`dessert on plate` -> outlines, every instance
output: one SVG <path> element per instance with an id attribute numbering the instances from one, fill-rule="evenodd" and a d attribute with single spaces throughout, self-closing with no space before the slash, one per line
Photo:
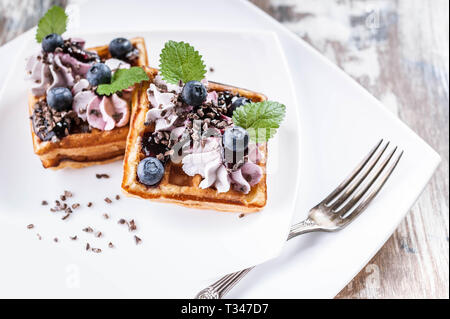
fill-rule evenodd
<path id="1" fill-rule="evenodd" d="M 259 211 L 266 205 L 267 197 L 266 174 L 267 142 L 276 132 L 285 115 L 285 106 L 279 103 L 270 101 L 262 94 L 244 89 L 205 80 L 205 66 L 199 53 L 187 43 L 170 41 L 165 44 L 160 56 L 160 69 L 146 68 L 150 80 L 139 84 L 133 93 L 132 104 L 132 114 L 124 162 L 124 171 L 122 189 L 127 194 L 145 199 L 173 203 L 188 207 L 233 212 L 252 212 Z"/>
<path id="2" fill-rule="evenodd" d="M 121 38 L 114 39 L 107 45 L 86 49 L 84 40 L 77 38 L 62 39 L 61 34 L 65 32 L 67 17 L 62 8 L 53 6 L 39 22 L 35 40 L 41 43 L 41 50 L 28 58 L 26 65 L 27 79 L 32 84 L 28 102 L 34 151 L 40 158 L 44 167 L 57 169 L 65 167 L 77 168 L 114 161 L 123 157 L 129 126 L 132 93 L 135 84 L 148 78 L 142 67 L 148 64 L 144 38 L 125 39 Z"/>

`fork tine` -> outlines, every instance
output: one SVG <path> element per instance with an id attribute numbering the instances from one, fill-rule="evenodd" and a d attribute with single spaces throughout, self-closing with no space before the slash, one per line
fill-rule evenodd
<path id="1" fill-rule="evenodd" d="M 348 211 L 354 207 L 357 203 L 367 192 L 375 182 L 380 176 L 385 169 L 392 158 L 398 147 L 395 148 L 388 156 L 384 161 L 381 166 L 372 178 L 363 189 L 359 190 L 355 196 L 343 207 L 339 211 L 335 212 L 342 218 Z M 401 157 L 403 153 L 403 151 L 398 158 L 394 163 L 388 170 L 381 180 L 382 184 L 374 189 L 379 191 L 396 166 Z M 377 194 L 372 192 L 368 195 L 373 195 L 372 198 Z"/>
<path id="2" fill-rule="evenodd" d="M 386 144 L 375 158 L 374 158 L 363 168 L 362 173 L 357 176 L 349 185 L 349 186 L 341 196 L 332 204 L 331 209 L 336 210 L 352 195 L 359 186 L 367 177 L 379 161 L 382 156 L 390 144 L 388 141 Z"/>
<path id="3" fill-rule="evenodd" d="M 326 204 L 333 200 L 336 196 L 342 192 L 361 171 L 379 148 L 383 141 L 383 139 L 381 139 L 377 144 L 369 153 L 358 165 L 350 174 L 351 175 L 347 176 L 345 180 L 320 203 L 325 204 Z"/>
<path id="4" fill-rule="evenodd" d="M 391 175 L 394 169 L 395 169 L 403 154 L 403 150 L 398 157 L 392 165 L 388 170 L 383 176 L 376 186 L 366 197 L 351 214 L 344 219 L 344 220 L 347 224 L 351 222 L 353 220 L 366 209 L 369 204 L 382 188 Z"/>

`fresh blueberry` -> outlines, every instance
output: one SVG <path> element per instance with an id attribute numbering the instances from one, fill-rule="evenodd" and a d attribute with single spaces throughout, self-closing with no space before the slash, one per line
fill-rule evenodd
<path id="1" fill-rule="evenodd" d="M 244 97 L 239 97 L 233 101 L 228 110 L 227 113 L 228 116 L 232 117 L 234 110 L 235 110 L 241 106 L 253 102 L 249 99 Z"/>
<path id="2" fill-rule="evenodd" d="M 59 34 L 53 33 L 44 37 L 44 39 L 42 41 L 42 49 L 46 52 L 54 52 L 57 47 L 62 47 L 64 43 L 63 39 L 62 38 Z"/>
<path id="3" fill-rule="evenodd" d="M 223 136 L 223 143 L 224 147 L 230 150 L 237 152 L 241 152 L 247 150 L 249 139 L 249 135 L 247 131 L 243 128 L 238 126 L 234 126 L 226 129 Z"/>
<path id="4" fill-rule="evenodd" d="M 148 186 L 152 186 L 157 184 L 162 178 L 164 174 L 164 167 L 162 163 L 158 159 L 154 157 L 147 157 L 142 160 L 138 165 L 137 170 L 137 174 L 140 182 Z"/>
<path id="5" fill-rule="evenodd" d="M 182 98 L 185 103 L 192 106 L 200 106 L 206 99 L 207 95 L 207 91 L 205 87 L 201 82 L 197 81 L 191 81 L 186 83 L 182 90 L 181 95 Z"/>
<path id="6" fill-rule="evenodd" d="M 132 43 L 127 39 L 125 38 L 116 38 L 111 41 L 109 45 L 109 51 L 111 55 L 113 58 L 124 59 L 129 52 L 132 51 L 133 47 Z"/>
<path id="7" fill-rule="evenodd" d="M 51 88 L 47 93 L 47 102 L 49 106 L 55 110 L 60 112 L 63 111 L 68 111 L 72 109 L 72 105 L 73 97 L 71 92 L 68 88 L 62 87 L 54 87 L 56 88 Z"/>
<path id="8" fill-rule="evenodd" d="M 96 86 L 102 84 L 107 84 L 111 82 L 112 74 L 112 73 L 109 67 L 103 63 L 95 63 L 89 70 L 86 76 L 86 77 L 88 81 L 92 86 Z"/>
<path id="9" fill-rule="evenodd" d="M 54 133 L 58 138 L 62 138 L 66 136 L 66 132 L 65 134 L 66 129 L 69 130 L 70 130 L 70 124 L 65 121 L 61 121 L 56 123 L 52 130 Z"/>

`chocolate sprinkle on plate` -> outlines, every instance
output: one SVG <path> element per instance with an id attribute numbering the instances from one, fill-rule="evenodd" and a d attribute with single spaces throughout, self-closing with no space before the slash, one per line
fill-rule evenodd
<path id="1" fill-rule="evenodd" d="M 100 253 L 103 251 L 99 248 L 92 248 L 91 251 L 95 253 Z"/>
<path id="2" fill-rule="evenodd" d="M 45 206 L 49 204 L 48 203 L 46 200 L 43 200 L 41 203 L 41 205 Z"/>
<path id="3" fill-rule="evenodd" d="M 62 220 L 65 220 L 72 214 L 68 213 L 66 215 L 62 217 Z"/>
<path id="4" fill-rule="evenodd" d="M 28 227 L 26 228 L 30 229 L 33 229 L 34 228 L 34 224 L 30 224 L 26 226 Z"/>
<path id="5" fill-rule="evenodd" d="M 56 242 L 58 242 L 58 238 L 56 236 L 54 239 L 54 242 L 58 243 Z"/>
<path id="6" fill-rule="evenodd" d="M 134 237 L 135 239 L 136 245 L 140 244 L 142 241 L 142 239 L 135 235 Z"/>
<path id="7" fill-rule="evenodd" d="M 105 202 L 109 204 L 113 202 L 112 201 L 110 198 L 106 197 L 104 200 Z"/>
<path id="8" fill-rule="evenodd" d="M 137 229 L 134 219 L 132 219 L 129 223 L 129 231 L 131 232 L 136 230 Z"/>
<path id="9" fill-rule="evenodd" d="M 115 198 L 116 200 L 120 200 L 120 196 L 118 195 L 116 195 Z"/>
<path id="10" fill-rule="evenodd" d="M 90 245 L 88 242 L 86 245 L 86 250 L 88 251 L 90 249 Z"/>
<path id="11" fill-rule="evenodd" d="M 87 227 L 83 229 L 84 232 L 91 233 L 93 232 L 93 229 L 91 227 Z"/>
<path id="12" fill-rule="evenodd" d="M 76 235 L 72 237 L 71 235 L 70 239 L 74 241 L 77 240 L 77 235 Z"/>
<path id="13" fill-rule="evenodd" d="M 69 198 L 73 196 L 73 194 L 69 191 L 65 190 L 64 192 L 64 196 L 67 198 Z"/>
<path id="14" fill-rule="evenodd" d="M 242 213 L 241 213 L 239 216 L 239 218 L 242 218 L 246 215 Z"/>
<path id="15" fill-rule="evenodd" d="M 109 219 L 109 215 L 105 213 L 104 215 L 103 213 L 103 217 L 106 219 Z"/>
<path id="16" fill-rule="evenodd" d="M 72 209 L 76 209 L 80 207 L 80 204 L 79 203 L 75 203 L 72 205 Z"/>
<path id="17" fill-rule="evenodd" d="M 93 203 L 92 202 L 88 202 L 87 207 L 92 207 Z"/>
<path id="18" fill-rule="evenodd" d="M 109 242 L 108 247 L 110 248 L 114 248 L 115 247 L 112 242 Z"/>
<path id="19" fill-rule="evenodd" d="M 121 219 L 118 221 L 119 222 L 117 223 L 122 225 L 127 223 L 125 219 Z"/>
<path id="20" fill-rule="evenodd" d="M 110 176 L 107 174 L 96 174 L 96 178 L 99 179 L 106 178 L 107 180 Z"/>
<path id="21" fill-rule="evenodd" d="M 42 236 L 40 234 L 36 234 L 38 239 L 38 240 L 42 240 Z"/>

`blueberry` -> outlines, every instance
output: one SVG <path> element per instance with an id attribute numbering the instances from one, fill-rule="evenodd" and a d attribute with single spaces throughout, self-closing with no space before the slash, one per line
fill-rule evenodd
<path id="1" fill-rule="evenodd" d="M 52 130 L 52 131 L 58 138 L 62 138 L 66 136 L 66 132 L 65 134 L 66 129 L 70 131 L 70 124 L 65 121 L 59 121 L 61 122 L 57 122 Z"/>
<path id="2" fill-rule="evenodd" d="M 227 162 L 231 163 L 235 163 L 239 162 L 243 157 L 248 146 L 249 139 L 249 135 L 247 131 L 241 127 L 237 126 L 225 129 L 223 137 L 223 145 L 225 149 L 225 158 Z"/>
<path id="3" fill-rule="evenodd" d="M 132 43 L 127 39 L 125 38 L 116 38 L 111 41 L 109 45 L 109 51 L 111 55 L 113 58 L 124 59 L 129 52 L 132 51 L 133 47 Z"/>
<path id="4" fill-rule="evenodd" d="M 42 41 L 42 49 L 46 52 L 54 52 L 57 47 L 62 47 L 64 43 L 63 39 L 62 38 L 59 34 L 53 33 L 44 37 L 44 39 Z"/>
<path id="5" fill-rule="evenodd" d="M 228 110 L 227 113 L 228 116 L 232 117 L 234 110 L 235 110 L 241 106 L 253 102 L 249 99 L 244 97 L 239 97 L 233 101 Z"/>
<path id="6" fill-rule="evenodd" d="M 88 81 L 92 86 L 96 86 L 102 84 L 108 84 L 111 82 L 112 74 L 110 68 L 106 65 L 102 63 L 95 63 L 89 70 L 86 77 Z"/>
<path id="7" fill-rule="evenodd" d="M 47 97 L 46 97 L 48 105 L 55 110 L 60 112 L 63 111 L 68 111 L 72 109 L 72 105 L 73 97 L 71 92 L 68 88 L 62 87 L 54 87 L 56 88 L 51 88 L 47 93 Z"/>
<path id="8" fill-rule="evenodd" d="M 164 167 L 162 163 L 158 159 L 154 157 L 147 157 L 142 160 L 138 165 L 137 170 L 137 174 L 140 182 L 148 186 L 152 186 L 158 183 L 162 178 L 164 174 Z"/>
<path id="9" fill-rule="evenodd" d="M 197 81 L 191 81 L 186 83 L 182 90 L 181 95 L 182 98 L 185 103 L 192 106 L 200 106 L 206 99 L 207 95 L 207 91 L 205 87 L 201 82 Z"/>

